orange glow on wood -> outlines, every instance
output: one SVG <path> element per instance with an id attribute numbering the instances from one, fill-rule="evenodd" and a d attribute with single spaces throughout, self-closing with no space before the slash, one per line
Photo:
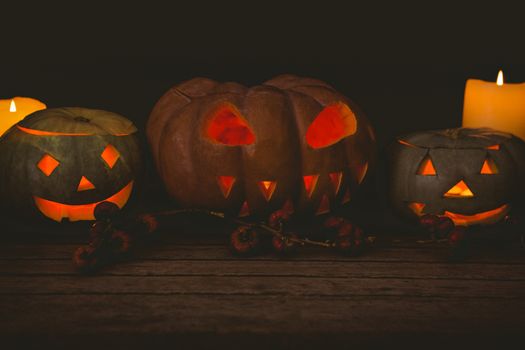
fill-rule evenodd
<path id="1" fill-rule="evenodd" d="M 319 215 L 324 214 L 330 212 L 330 202 L 328 197 L 325 193 L 322 198 L 320 204 L 316 213 L 316 215 Z"/>
<path id="2" fill-rule="evenodd" d="M 236 180 L 236 178 L 232 176 L 218 176 L 217 179 L 219 186 L 220 189 L 224 197 L 227 198 L 229 196 L 233 186 Z"/>
<path id="3" fill-rule="evenodd" d="M 417 172 L 418 175 L 430 176 L 434 176 L 436 175 L 436 171 L 432 161 L 430 157 L 426 156 L 421 163 Z"/>
<path id="4" fill-rule="evenodd" d="M 248 205 L 247 201 L 245 201 L 242 206 L 238 215 L 238 217 L 242 217 L 249 216 L 250 214 L 249 206 Z"/>
<path id="5" fill-rule="evenodd" d="M 10 128 L 28 115 L 32 113 L 46 108 L 45 104 L 35 99 L 24 97 L 15 97 L 10 99 L 5 99 L 0 100 L 0 136 Z"/>
<path id="6" fill-rule="evenodd" d="M 329 173 L 329 176 L 334 187 L 334 190 L 336 194 L 338 193 L 342 182 L 342 172 L 335 172 L 333 173 Z"/>
<path id="7" fill-rule="evenodd" d="M 318 181 L 319 175 L 305 175 L 304 177 L 303 175 L 304 186 L 305 184 L 305 189 L 308 195 L 308 197 L 311 197 L 314 191 Z"/>
<path id="8" fill-rule="evenodd" d="M 50 176 L 52 173 L 60 163 L 50 155 L 46 154 L 42 158 L 37 164 L 37 166 L 46 176 Z"/>
<path id="9" fill-rule="evenodd" d="M 266 201 L 269 201 L 273 195 L 277 185 L 276 181 L 259 181 L 259 186 L 264 197 L 265 197 Z"/>
<path id="10" fill-rule="evenodd" d="M 341 102 L 337 102 L 327 106 L 322 110 L 309 127 L 306 133 L 306 140 L 309 146 L 315 149 L 327 147 L 332 145 L 338 142 L 344 138 L 354 134 L 357 129 L 357 120 L 355 115 L 347 105 Z"/>
<path id="11" fill-rule="evenodd" d="M 495 223 L 505 216 L 510 209 L 510 205 L 505 204 L 495 209 L 470 215 L 465 215 L 451 212 L 447 211 L 444 212 L 445 216 L 449 217 L 457 225 L 461 225 L 466 226 L 480 224 L 490 224 Z"/>
<path id="12" fill-rule="evenodd" d="M 133 188 L 133 181 L 132 181 L 116 194 L 104 200 L 95 203 L 76 205 L 72 205 L 64 204 L 48 200 L 35 196 L 34 195 L 34 200 L 37 207 L 43 215 L 55 221 L 59 222 L 66 217 L 69 221 L 90 220 L 95 220 L 94 213 L 95 208 L 100 202 L 107 201 L 116 204 L 119 208 L 123 208 L 130 196 Z"/>
<path id="13" fill-rule="evenodd" d="M 486 147 L 486 149 L 491 150 L 498 150 L 500 149 L 500 145 L 499 144 L 495 144 L 497 145 L 494 145 Z"/>
<path id="14" fill-rule="evenodd" d="M 206 129 L 206 133 L 207 137 L 219 143 L 230 146 L 247 145 L 253 144 L 255 141 L 255 137 L 248 124 L 236 107 L 230 104 L 223 104 L 213 112 L 212 117 L 208 123 Z"/>
<path id="15" fill-rule="evenodd" d="M 112 169 L 120 157 L 120 155 L 116 148 L 110 144 L 108 144 L 104 150 L 101 155 L 101 157 L 106 163 Z"/>
<path id="16" fill-rule="evenodd" d="M 444 194 L 444 197 L 451 198 L 467 198 L 474 197 L 474 194 L 463 180 L 461 180 L 450 189 Z"/>
<path id="17" fill-rule="evenodd" d="M 95 189 L 95 187 L 86 177 L 82 176 L 78 186 L 77 189 L 78 192 L 90 190 Z"/>
<path id="18" fill-rule="evenodd" d="M 498 169 L 495 163 L 491 158 L 487 158 L 484 162 L 481 169 L 480 174 L 492 175 L 498 173 Z"/>

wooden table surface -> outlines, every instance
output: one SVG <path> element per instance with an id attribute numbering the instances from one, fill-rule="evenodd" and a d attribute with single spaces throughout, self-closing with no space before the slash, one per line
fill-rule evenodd
<path id="1" fill-rule="evenodd" d="M 86 238 L 59 237 L 5 241 L 0 245 L 0 332 L 2 344 L 12 344 L 7 349 L 25 346 L 37 348 L 48 345 L 58 348 L 145 348 L 170 343 L 177 349 L 186 348 L 329 348 L 333 347 L 411 345 L 415 347 L 434 348 L 461 344 L 495 346 L 525 339 L 525 254 L 519 245 L 472 247 L 468 261 L 454 264 L 447 260 L 448 250 L 444 245 L 418 243 L 408 238 L 390 238 L 391 244 L 377 247 L 360 257 L 344 257 L 332 251 L 306 247 L 290 257 L 283 258 L 270 254 L 252 258 L 233 257 L 224 239 L 185 236 L 179 239 L 169 239 L 149 245 L 133 259 L 105 269 L 94 276 L 81 276 L 72 268 L 71 254 Z"/>

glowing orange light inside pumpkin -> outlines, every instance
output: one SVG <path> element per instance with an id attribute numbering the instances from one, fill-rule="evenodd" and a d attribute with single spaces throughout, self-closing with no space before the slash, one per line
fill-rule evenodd
<path id="1" fill-rule="evenodd" d="M 460 180 L 460 181 L 447 191 L 444 195 L 444 197 L 453 198 L 467 198 L 474 197 L 474 194 L 463 180 Z"/>
<path id="2" fill-rule="evenodd" d="M 10 112 L 12 113 L 17 112 L 16 104 L 14 100 L 11 100 L 9 111 Z"/>
<path id="3" fill-rule="evenodd" d="M 319 175 L 305 175 L 304 177 L 303 175 L 304 186 L 305 184 L 305 189 L 309 197 L 311 197 L 314 191 L 318 181 Z"/>
<path id="4" fill-rule="evenodd" d="M 37 136 L 89 136 L 92 134 L 84 133 L 71 133 L 51 132 L 38 130 L 26 128 L 19 125 L 17 125 L 17 128 L 21 131 L 25 133 Z"/>
<path id="5" fill-rule="evenodd" d="M 494 145 L 493 145 L 486 147 L 486 149 L 491 150 L 498 150 L 500 149 L 500 145 L 498 144 Z"/>
<path id="6" fill-rule="evenodd" d="M 78 186 L 77 189 L 78 192 L 90 190 L 95 189 L 95 187 L 86 177 L 82 176 Z"/>
<path id="7" fill-rule="evenodd" d="M 91 133 L 71 133 L 57 132 L 45 131 L 33 129 L 26 128 L 19 125 L 17 125 L 17 128 L 21 131 L 25 133 L 37 136 L 91 136 L 95 135 Z M 122 133 L 120 134 L 115 134 L 112 136 L 128 136 L 129 134 Z"/>
<path id="8" fill-rule="evenodd" d="M 100 202 L 107 201 L 115 204 L 122 209 L 127 202 L 131 194 L 133 186 L 133 180 L 124 187 L 124 188 L 114 195 L 104 200 L 95 203 L 76 205 L 72 205 L 64 204 L 48 200 L 35 196 L 34 197 L 35 204 L 42 214 L 49 218 L 58 222 L 62 221 L 63 218 L 67 218 L 71 221 L 88 220 L 94 220 L 94 209 Z"/>
<path id="9" fill-rule="evenodd" d="M 356 177 L 358 184 L 361 184 L 363 181 L 367 173 L 368 167 L 368 162 L 365 162 L 365 163 L 359 166 L 358 167 L 356 175 Z"/>
<path id="10" fill-rule="evenodd" d="M 219 186 L 220 189 L 224 197 L 226 198 L 229 196 L 233 186 L 236 180 L 236 178 L 232 176 L 218 176 L 217 179 Z"/>
<path id="11" fill-rule="evenodd" d="M 103 152 L 102 151 L 101 157 L 106 163 L 112 169 L 120 157 L 120 155 L 116 148 L 110 144 L 108 145 L 107 145 Z"/>
<path id="12" fill-rule="evenodd" d="M 399 143 L 406 146 L 411 147 L 417 147 L 403 140 L 397 140 L 398 142 Z"/>
<path id="13" fill-rule="evenodd" d="M 510 205 L 505 204 L 495 209 L 491 210 L 470 215 L 459 214 L 447 211 L 443 214 L 453 220 L 456 225 L 475 225 L 480 223 L 489 224 L 498 222 L 501 218 L 505 216 L 510 209 Z"/>
<path id="14" fill-rule="evenodd" d="M 46 176 L 50 176 L 60 163 L 50 155 L 46 154 L 41 159 L 37 164 L 37 166 Z"/>
<path id="15" fill-rule="evenodd" d="M 324 214 L 330 212 L 330 202 L 328 197 L 325 193 L 322 198 L 320 204 L 316 213 L 316 215 L 319 215 Z"/>
<path id="16" fill-rule="evenodd" d="M 416 214 L 419 216 L 421 216 L 423 212 L 425 205 L 424 203 L 414 202 L 412 202 L 408 204 L 409 208 Z"/>
<path id="17" fill-rule="evenodd" d="M 247 201 L 245 201 L 242 206 L 238 215 L 240 217 L 250 216 L 250 212 L 249 207 Z"/>
<path id="18" fill-rule="evenodd" d="M 205 132 L 207 137 L 219 143 L 230 146 L 247 145 L 253 144 L 255 141 L 255 137 L 248 124 L 236 107 L 230 104 L 223 104 L 212 113 L 212 116 L 207 125 Z"/>
<path id="19" fill-rule="evenodd" d="M 345 204 L 349 202 L 350 202 L 351 198 L 351 195 L 350 188 L 348 188 L 345 193 L 341 201 L 341 204 Z"/>
<path id="20" fill-rule="evenodd" d="M 495 163 L 491 158 L 487 158 L 484 162 L 481 169 L 480 174 L 491 175 L 496 174 L 498 173 L 498 169 Z"/>
<path id="21" fill-rule="evenodd" d="M 421 163 L 417 172 L 418 175 L 430 176 L 434 176 L 436 175 L 436 171 L 432 161 L 430 157 L 426 156 Z"/>
<path id="22" fill-rule="evenodd" d="M 355 133 L 357 129 L 357 120 L 355 115 L 347 105 L 341 102 L 337 102 L 325 107 L 314 120 L 306 132 L 306 140 L 309 146 L 315 149 L 322 148 L 330 146 Z"/>
<path id="23" fill-rule="evenodd" d="M 341 185 L 342 179 L 342 172 L 333 172 L 335 173 L 330 173 L 329 176 L 334 187 L 334 190 L 336 194 L 338 193 Z"/>
<path id="24" fill-rule="evenodd" d="M 474 225 L 482 223 L 487 224 L 494 223 L 498 221 L 510 210 L 510 206 L 506 204 L 495 209 L 491 210 L 470 215 L 456 213 L 448 211 L 444 211 L 444 216 L 449 217 L 457 225 Z M 411 210 L 418 216 L 422 216 L 425 205 L 424 203 L 413 202 L 408 205 Z"/>
<path id="25" fill-rule="evenodd" d="M 266 200 L 269 201 L 273 195 L 277 185 L 276 181 L 259 181 L 259 186 Z"/>

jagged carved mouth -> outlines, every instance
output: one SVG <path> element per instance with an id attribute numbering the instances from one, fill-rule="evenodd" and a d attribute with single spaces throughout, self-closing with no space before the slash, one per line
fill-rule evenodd
<path id="1" fill-rule="evenodd" d="M 494 223 L 500 220 L 503 216 L 507 214 L 510 209 L 510 204 L 505 204 L 497 208 L 490 210 L 469 215 L 456 213 L 449 211 L 444 211 L 443 215 L 448 217 L 453 220 L 456 225 L 472 225 L 477 224 L 482 222 L 487 223 Z M 424 215 L 423 210 L 425 206 L 423 203 L 413 202 L 409 204 L 409 208 L 416 214 L 419 216 Z"/>
<path id="2" fill-rule="evenodd" d="M 105 201 L 114 203 L 120 208 L 124 207 L 130 197 L 133 187 L 133 181 L 130 181 L 128 184 L 115 194 L 103 200 L 92 203 L 75 205 L 65 204 L 44 199 L 37 196 L 33 196 L 36 205 L 42 214 L 51 219 L 59 222 L 66 218 L 70 221 L 90 220 L 94 220 L 94 210 L 97 205 Z"/>

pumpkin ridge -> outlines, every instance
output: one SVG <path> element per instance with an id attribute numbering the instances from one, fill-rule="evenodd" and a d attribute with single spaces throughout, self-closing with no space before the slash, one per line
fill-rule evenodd
<path id="1" fill-rule="evenodd" d="M 468 129 L 427 131 L 415 132 L 399 139 L 408 141 L 408 146 L 397 141 L 391 146 L 389 160 L 389 180 L 390 184 L 389 193 L 390 201 L 395 211 L 407 218 L 414 218 L 415 214 L 445 215 L 460 225 L 490 225 L 500 220 L 505 213 L 493 211 L 503 205 L 510 207 L 522 205 L 525 188 L 521 184 L 525 171 L 525 143 L 513 135 L 482 129 Z M 437 176 L 422 176 L 413 170 L 420 166 L 426 154 L 431 154 Z M 407 203 L 418 202 L 426 206 L 422 213 L 410 209 Z M 494 161 L 497 171 L 486 165 L 487 159 Z M 498 144 L 497 148 L 491 147 Z"/>
<path id="2" fill-rule="evenodd" d="M 170 92 L 170 93 L 177 96 L 180 96 L 186 99 L 189 104 L 191 102 L 193 98 L 188 95 L 187 95 L 180 90 L 176 87 L 174 87 L 168 91 Z"/>
<path id="3" fill-rule="evenodd" d="M 154 106 L 146 123 L 146 133 L 149 145 L 153 153 L 156 154 L 160 151 L 160 146 L 163 130 L 165 130 L 169 121 L 177 116 L 177 113 L 193 101 L 193 98 L 188 100 L 187 93 L 178 94 L 180 93 L 173 93 L 173 90 L 182 91 L 179 87 L 182 83 L 173 87 L 166 93 L 160 99 Z M 167 112 L 162 109 L 168 98 L 170 107 L 178 96 L 185 100 L 182 105 L 176 104 L 175 108 Z M 160 137 L 151 137 L 151 134 L 155 133 L 157 129 L 160 129 Z"/>
<path id="4" fill-rule="evenodd" d="M 74 107 L 63 107 L 61 108 L 44 109 L 31 114 L 19 123 L 19 126 L 37 131 L 63 133 L 86 133 L 92 135 L 129 135 L 138 131 L 132 122 L 115 113 L 100 110 Z M 79 122 L 79 117 L 84 118 L 90 122 Z"/>
<path id="5" fill-rule="evenodd" d="M 290 90 L 280 90 L 286 95 L 286 99 L 290 108 L 293 112 L 295 129 L 294 127 L 295 135 L 301 141 L 299 142 L 304 142 L 304 135 L 301 135 L 300 131 L 299 122 L 299 114 L 293 97 Z M 298 157 L 300 164 L 299 169 L 301 169 L 301 177 L 300 181 L 303 181 L 304 169 L 304 154 L 302 150 Z M 298 191 L 297 198 L 292 198 L 292 202 L 294 203 L 294 207 L 296 207 L 299 200 L 301 196 L 302 191 Z"/>
<path id="6" fill-rule="evenodd" d="M 304 134 L 311 123 L 326 104 L 339 101 L 346 103 L 356 115 L 359 125 L 368 125 L 362 111 L 355 109 L 348 99 L 323 82 L 289 76 L 281 76 L 265 83 L 247 87 L 233 82 L 217 83 L 206 81 L 189 81 L 181 90 L 186 96 L 179 96 L 175 89 L 168 96 L 162 96 L 151 112 L 147 133 L 160 176 L 168 193 L 181 206 L 222 211 L 235 216 L 247 202 L 251 213 L 254 217 L 262 217 L 279 208 L 290 199 L 297 210 L 296 216 L 315 215 L 323 197 L 327 195 L 333 210 L 341 204 L 338 200 L 350 187 L 355 188 L 357 184 L 349 183 L 351 175 L 358 171 L 361 163 L 372 161 L 373 152 L 369 149 L 374 143 L 367 130 L 358 128 L 358 132 L 336 146 L 332 146 L 317 150 L 310 149 L 304 140 Z M 232 103 L 244 118 L 257 139 L 253 144 L 225 145 L 211 141 L 204 132 L 206 117 L 213 117 L 213 109 L 222 102 Z M 304 175 L 319 175 L 319 182 L 311 198 L 305 198 Z M 235 183 L 226 199 L 218 181 L 219 176 L 235 176 Z M 265 181 L 278 183 L 271 199 L 260 187 Z M 341 189 L 334 196 L 334 185 L 329 173 L 341 173 Z M 224 123 L 217 126 L 217 132 L 230 126 Z"/>
<path id="7" fill-rule="evenodd" d="M 318 79 L 310 78 L 305 78 L 301 77 L 291 74 L 282 74 L 278 76 L 266 81 L 261 85 L 270 85 L 282 90 L 288 90 L 298 86 L 308 86 L 317 87 L 319 86 L 328 87 L 334 90 L 332 86 Z"/>
<path id="8" fill-rule="evenodd" d="M 184 92 L 182 93 L 193 98 L 201 96 L 204 96 L 218 84 L 220 83 L 212 79 L 201 77 L 197 77 L 182 82 L 172 87 Z"/>

